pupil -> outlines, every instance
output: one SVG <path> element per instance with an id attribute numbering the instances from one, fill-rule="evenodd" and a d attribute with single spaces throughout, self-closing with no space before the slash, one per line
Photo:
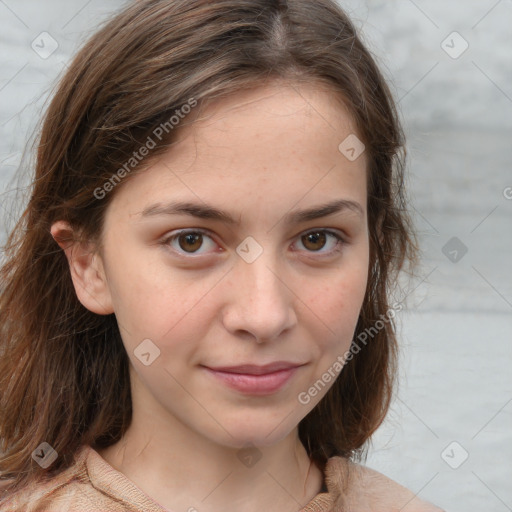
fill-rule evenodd
<path id="1" fill-rule="evenodd" d="M 186 240 L 186 246 L 184 247 L 180 244 L 181 248 L 187 251 L 190 249 L 197 249 L 200 247 L 201 243 L 197 243 L 198 240 L 200 240 L 202 235 L 200 234 L 199 234 L 190 233 L 183 236 Z M 188 252 L 192 252 L 194 251 L 190 251 Z M 196 247 L 193 246 L 196 245 Z"/>
<path id="2" fill-rule="evenodd" d="M 320 241 L 322 242 L 322 246 L 325 241 L 326 236 L 325 233 L 321 233 L 317 232 L 318 233 L 311 233 L 305 236 L 308 244 L 310 241 L 314 244 L 316 244 Z M 313 247 L 313 249 L 318 249 L 318 247 Z"/>

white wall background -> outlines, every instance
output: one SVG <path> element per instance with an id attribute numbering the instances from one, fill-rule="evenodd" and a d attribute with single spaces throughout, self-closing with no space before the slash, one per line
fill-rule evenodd
<path id="1" fill-rule="evenodd" d="M 512 273 L 509 265 L 512 248 L 512 140 L 512 0 L 429 0 L 339 0 L 353 18 L 392 84 L 401 110 L 408 137 L 410 185 L 416 221 L 424 255 L 419 277 L 412 283 L 408 310 L 400 314 L 402 353 L 401 381 L 398 396 L 387 420 L 375 436 L 368 464 L 451 512 L 474 510 L 512 511 L 512 372 Z M 9 199 L 16 184 L 13 179 L 26 141 L 41 113 L 41 108 L 55 80 L 80 45 L 103 17 L 126 3 L 119 0 L 0 0 L 0 165 L 0 239 L 2 243 L 16 213 Z M 30 46 L 44 30 L 59 43 L 54 53 L 44 60 Z M 450 35 L 455 30 L 461 37 Z"/>

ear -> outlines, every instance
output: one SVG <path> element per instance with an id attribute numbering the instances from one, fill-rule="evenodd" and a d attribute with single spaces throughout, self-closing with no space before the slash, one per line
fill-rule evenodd
<path id="1" fill-rule="evenodd" d="M 69 264 L 71 276 L 77 297 L 84 307 L 96 314 L 105 315 L 113 313 L 112 300 L 101 257 L 96 250 L 92 242 L 79 241 L 70 225 L 64 221 L 56 221 L 51 228 L 51 235 L 64 252 Z"/>

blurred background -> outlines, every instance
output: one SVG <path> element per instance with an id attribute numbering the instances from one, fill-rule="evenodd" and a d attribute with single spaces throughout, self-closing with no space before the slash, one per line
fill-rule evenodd
<path id="1" fill-rule="evenodd" d="M 399 313 L 398 323 L 401 346 L 400 384 L 387 420 L 375 435 L 366 463 L 448 511 L 486 510 L 498 512 L 512 510 L 512 305 L 512 105 L 512 0 L 444 0 L 340 0 L 388 79 L 399 106 L 407 137 L 409 189 L 423 256 L 418 274 L 408 286 L 407 308 Z M 0 0 L 0 245 L 22 209 L 28 176 L 18 171 L 22 154 L 57 80 L 78 48 L 105 17 L 127 3 L 120 0 Z"/>

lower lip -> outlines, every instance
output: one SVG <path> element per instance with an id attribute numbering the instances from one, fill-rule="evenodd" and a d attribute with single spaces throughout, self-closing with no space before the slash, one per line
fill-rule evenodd
<path id="1" fill-rule="evenodd" d="M 268 395 L 276 392 L 284 386 L 299 367 L 296 367 L 267 374 L 261 375 L 240 374 L 213 370 L 209 368 L 205 367 L 209 372 L 230 387 L 240 392 L 253 395 Z"/>

